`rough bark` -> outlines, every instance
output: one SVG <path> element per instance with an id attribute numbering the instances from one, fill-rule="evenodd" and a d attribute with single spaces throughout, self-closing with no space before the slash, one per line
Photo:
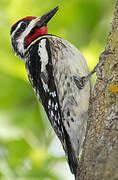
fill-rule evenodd
<path id="1" fill-rule="evenodd" d="M 97 79 L 91 99 L 89 111 L 89 120 L 85 143 L 83 149 L 82 157 L 79 164 L 77 172 L 77 176 L 76 180 L 118 180 L 118 0 L 117 0 L 115 8 L 114 17 L 112 21 L 112 27 L 111 31 L 108 36 L 108 40 L 105 49 L 105 51 L 101 54 L 100 59 L 101 64 L 99 68 L 101 75 L 101 79 Z"/>

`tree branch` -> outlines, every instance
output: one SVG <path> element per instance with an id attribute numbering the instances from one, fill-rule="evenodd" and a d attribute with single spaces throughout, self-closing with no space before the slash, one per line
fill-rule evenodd
<path id="1" fill-rule="evenodd" d="M 97 79 L 91 99 L 89 110 L 89 117 L 88 128 L 86 136 L 85 144 L 84 144 L 82 156 L 78 167 L 77 176 L 76 180 L 118 180 L 118 0 L 117 0 L 115 8 L 114 17 L 112 21 L 112 27 L 111 31 L 108 36 L 108 40 L 105 49 L 105 51 L 101 54 L 100 59 L 101 64 L 99 68 L 101 75 L 101 79 Z"/>

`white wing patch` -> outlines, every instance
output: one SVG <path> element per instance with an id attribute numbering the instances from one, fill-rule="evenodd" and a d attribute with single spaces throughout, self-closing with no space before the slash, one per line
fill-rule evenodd
<path id="1" fill-rule="evenodd" d="M 41 71 L 42 73 L 45 69 L 45 67 L 48 63 L 48 55 L 46 47 L 46 39 L 42 39 L 39 44 L 39 47 L 38 52 L 40 57 L 41 65 Z"/>

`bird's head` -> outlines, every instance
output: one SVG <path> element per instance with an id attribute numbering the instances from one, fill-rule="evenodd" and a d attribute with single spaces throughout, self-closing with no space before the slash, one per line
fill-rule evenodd
<path id="1" fill-rule="evenodd" d="M 47 24 L 57 11 L 58 9 L 58 7 L 56 7 L 44 15 L 40 17 L 33 17 L 29 16 L 24 18 L 20 20 L 12 26 L 11 31 L 11 40 L 12 48 L 15 54 L 21 57 L 22 58 L 24 57 L 27 50 L 27 49 L 31 43 L 39 37 L 48 33 Z"/>

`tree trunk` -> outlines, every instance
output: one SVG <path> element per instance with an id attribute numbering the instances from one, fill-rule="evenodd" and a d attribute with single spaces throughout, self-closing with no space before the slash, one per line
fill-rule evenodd
<path id="1" fill-rule="evenodd" d="M 114 18 L 112 22 L 112 27 L 111 31 L 108 36 L 107 46 L 106 44 L 105 50 L 100 57 L 100 62 L 99 71 L 101 75 L 101 79 L 97 79 L 92 95 L 89 110 L 89 119 L 86 137 L 85 143 L 84 144 L 82 156 L 78 167 L 76 180 L 118 180 L 118 0 L 115 7 Z"/>

